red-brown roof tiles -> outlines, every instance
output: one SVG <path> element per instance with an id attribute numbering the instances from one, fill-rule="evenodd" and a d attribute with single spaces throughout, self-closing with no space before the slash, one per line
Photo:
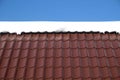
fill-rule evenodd
<path id="1" fill-rule="evenodd" d="M 109 32 L 103 33 L 97 33 L 91 32 L 87 33 L 85 32 L 81 33 L 77 32 L 74 33 L 70 32 L 66 33 L 62 32 L 60 33 L 35 33 L 37 34 L 31 33 L 22 33 L 21 35 L 9 33 L 1 33 L 0 36 L 0 80 L 120 80 L 120 34 L 114 33 L 107 33 Z"/>

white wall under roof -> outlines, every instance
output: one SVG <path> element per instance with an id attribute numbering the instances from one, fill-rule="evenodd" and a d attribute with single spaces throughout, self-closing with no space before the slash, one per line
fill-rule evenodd
<path id="1" fill-rule="evenodd" d="M 72 31 L 70 32 L 79 31 L 98 31 L 102 32 L 109 31 L 109 32 L 113 31 L 120 32 L 120 21 L 103 22 L 62 22 L 42 21 L 28 21 L 23 22 L 0 22 L 0 32 L 2 32 L 7 31 L 13 33 L 11 32 L 15 32 L 19 34 L 24 31 L 25 32 L 39 32 L 37 31 L 41 32 L 48 31 L 48 32 L 57 31 Z"/>

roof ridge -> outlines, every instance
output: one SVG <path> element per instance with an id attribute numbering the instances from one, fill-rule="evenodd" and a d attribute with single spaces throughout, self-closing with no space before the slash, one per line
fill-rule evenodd
<path id="1" fill-rule="evenodd" d="M 21 34 L 20 35 L 25 34 L 62 34 L 60 33 L 64 34 L 71 33 L 72 34 L 76 33 L 83 34 L 83 33 L 88 34 L 92 34 L 90 33 L 95 34 L 120 34 L 119 32 L 113 31 L 109 32 L 109 31 L 102 32 L 98 31 L 79 31 L 81 32 L 77 31 L 71 32 L 72 31 L 60 32 L 55 31 L 51 32 L 46 31 L 42 32 L 21 32 Z M 18 33 L 16 32 L 11 33 L 9 32 L 0 32 L 0 35 L 9 34 L 14 34 L 19 35 Z"/>

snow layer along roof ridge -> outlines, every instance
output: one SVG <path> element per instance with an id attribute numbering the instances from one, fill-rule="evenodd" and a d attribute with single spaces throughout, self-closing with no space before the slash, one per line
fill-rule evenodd
<path id="1" fill-rule="evenodd" d="M 114 31 L 120 32 L 120 28 L 119 30 L 120 25 L 120 21 L 112 21 L 110 22 L 0 22 L 0 32 L 7 31 L 11 32 L 15 32 L 19 34 L 21 34 L 21 32 L 38 32 L 36 31 L 44 32 L 46 31 L 51 32 L 55 31 L 59 32 L 63 31 L 62 32 L 70 31 L 72 32 L 79 31 L 77 32 L 81 31 L 79 32 L 84 31 L 98 31 L 102 32 L 109 31 L 109 32 Z"/>

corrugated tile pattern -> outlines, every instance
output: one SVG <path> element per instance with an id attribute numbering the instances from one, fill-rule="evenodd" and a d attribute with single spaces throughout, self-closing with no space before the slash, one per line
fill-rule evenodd
<path id="1" fill-rule="evenodd" d="M 58 33 L 60 34 L 54 33 L 49 33 L 51 34 L 46 33 L 40 34 L 41 33 L 35 34 L 29 33 L 31 34 L 23 34 L 19 35 L 15 34 L 0 34 L 0 80 L 120 80 L 120 34 L 116 34 L 112 33 L 112 34 L 108 33 L 104 34 L 98 33 Z"/>

